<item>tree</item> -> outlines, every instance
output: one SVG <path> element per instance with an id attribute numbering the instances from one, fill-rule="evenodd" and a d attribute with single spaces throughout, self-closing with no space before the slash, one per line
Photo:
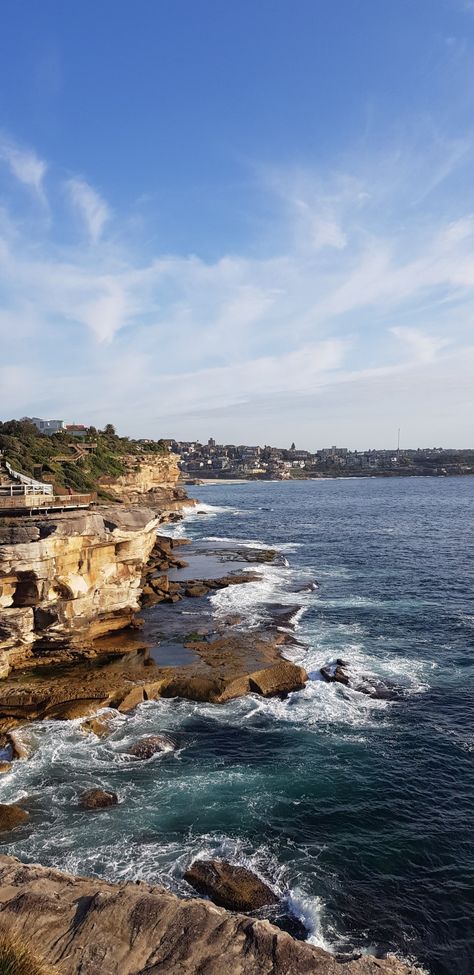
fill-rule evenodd
<path id="1" fill-rule="evenodd" d="M 295 445 L 294 441 L 291 445 L 290 449 L 291 451 L 295 451 L 296 448 Z"/>
<path id="2" fill-rule="evenodd" d="M 114 425 L 110 423 L 107 423 L 104 429 L 104 434 L 108 436 L 114 436 L 116 435 L 116 431 Z"/>

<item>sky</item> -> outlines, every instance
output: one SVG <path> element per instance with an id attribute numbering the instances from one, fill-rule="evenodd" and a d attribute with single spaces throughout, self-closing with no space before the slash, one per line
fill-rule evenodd
<path id="1" fill-rule="evenodd" d="M 3 0 L 0 19 L 0 419 L 32 415 L 102 426 L 111 421 L 122 435 L 269 444 L 314 449 L 334 444 L 359 449 L 396 446 L 399 427 L 401 447 L 474 445 L 474 0 L 99 0 L 21 0 Z"/>

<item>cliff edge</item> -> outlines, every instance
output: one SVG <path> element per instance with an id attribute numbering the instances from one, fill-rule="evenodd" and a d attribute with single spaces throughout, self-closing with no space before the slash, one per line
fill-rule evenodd
<path id="1" fill-rule="evenodd" d="M 80 510 L 39 517 L 34 519 L 18 518 L 0 521 L 0 677 L 6 676 L 11 668 L 25 666 L 31 658 L 50 655 L 61 648 L 87 646 L 94 638 L 129 625 L 139 607 L 143 571 L 155 543 L 158 517 L 155 511 L 146 507 L 127 507 L 120 505 L 102 505 L 86 511 Z"/>
<path id="2" fill-rule="evenodd" d="M 16 933 L 49 962 L 55 964 L 60 975 L 163 975 L 319 975 L 421 975 L 419 970 L 394 958 L 378 959 L 368 955 L 345 963 L 321 949 L 294 939 L 268 922 L 229 912 L 207 901 L 196 899 L 180 899 L 162 888 L 141 883 L 112 884 L 101 880 L 75 877 L 35 865 L 29 867 L 12 857 L 0 856 L 0 930 Z"/>

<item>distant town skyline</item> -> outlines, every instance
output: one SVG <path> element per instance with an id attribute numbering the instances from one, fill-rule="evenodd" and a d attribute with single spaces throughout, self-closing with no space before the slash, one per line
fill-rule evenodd
<path id="1" fill-rule="evenodd" d="M 279 442 L 255 441 L 250 444 L 237 437 L 232 441 L 228 440 L 219 442 L 216 438 L 207 434 L 203 437 L 188 437 L 179 438 L 167 435 L 161 431 L 156 433 L 153 437 L 148 437 L 138 434 L 133 439 L 162 439 L 166 442 L 186 443 L 212 447 L 231 446 L 257 446 L 261 448 L 269 447 L 285 451 L 289 451 L 294 449 L 314 453 L 326 450 L 346 450 L 356 452 L 384 451 L 388 452 L 423 450 L 427 451 L 444 450 L 474 450 L 474 444 L 419 444 L 415 446 L 409 446 L 403 443 L 400 429 L 398 427 L 395 444 L 353 446 L 348 444 L 327 442 L 314 445 L 304 444 L 293 439 L 290 443 Z M 0 417 L 0 422 L 4 422 L 14 419 L 30 421 L 36 426 L 39 432 L 48 436 L 60 432 L 70 433 L 74 437 L 87 435 L 89 427 L 95 428 L 95 424 L 87 424 L 83 422 L 71 421 L 63 416 L 54 418 L 23 415 L 19 417 Z M 130 436 L 112 422 L 112 426 L 119 436 Z"/>
<path id="2" fill-rule="evenodd" d="M 464 0 L 404 0 L 386 5 L 369 0 L 279 0 L 225 4 L 212 0 L 177 0 L 171 5 L 142 0 L 139 17 L 125 0 L 64 4 L 61 0 L 25 1 L 4 10 L 3 27 L 7 41 L 0 66 L 0 409 L 5 420 L 17 415 L 62 416 L 99 427 L 110 421 L 128 436 L 215 437 L 219 442 L 300 443 L 311 449 L 334 443 L 357 449 L 395 447 L 399 427 L 404 448 L 433 444 L 463 448 L 472 441 L 474 406 L 474 133 L 472 123 L 474 84 L 474 6 Z"/>

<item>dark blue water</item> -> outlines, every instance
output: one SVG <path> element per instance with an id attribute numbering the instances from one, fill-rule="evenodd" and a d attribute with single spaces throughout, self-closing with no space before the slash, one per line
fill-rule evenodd
<path id="1" fill-rule="evenodd" d="M 145 877 L 187 892 L 181 875 L 189 861 L 200 853 L 223 855 L 250 864 L 275 885 L 311 926 L 313 940 L 336 949 L 390 950 L 420 960 L 433 975 L 472 975 L 474 968 L 473 928 L 474 698 L 474 478 L 378 479 L 206 486 L 199 489 L 208 516 L 192 516 L 183 530 L 196 540 L 222 538 L 280 547 L 289 566 L 264 566 L 262 582 L 220 591 L 212 599 L 216 616 L 238 611 L 249 625 L 258 625 L 268 603 L 301 604 L 297 634 L 308 648 L 292 648 L 291 657 L 303 663 L 312 678 L 305 690 L 284 701 L 249 698 L 220 707 L 175 701 L 147 702 L 130 717 L 117 716 L 112 738 L 93 742 L 73 723 L 36 725 L 26 732 L 35 748 L 32 759 L 0 784 L 2 802 L 27 795 L 33 821 L 8 848 L 24 858 L 114 877 Z M 131 763 L 125 754 L 128 742 L 159 728 L 179 736 L 180 751 L 146 763 Z M 344 656 L 354 683 L 381 682 L 393 691 L 394 700 L 384 700 L 318 679 L 320 665 Z M 122 803 L 94 820 L 94 836 L 76 804 L 78 791 L 98 782 L 118 790 Z M 320 587 L 312 592 L 294 592 L 316 578 Z"/>

